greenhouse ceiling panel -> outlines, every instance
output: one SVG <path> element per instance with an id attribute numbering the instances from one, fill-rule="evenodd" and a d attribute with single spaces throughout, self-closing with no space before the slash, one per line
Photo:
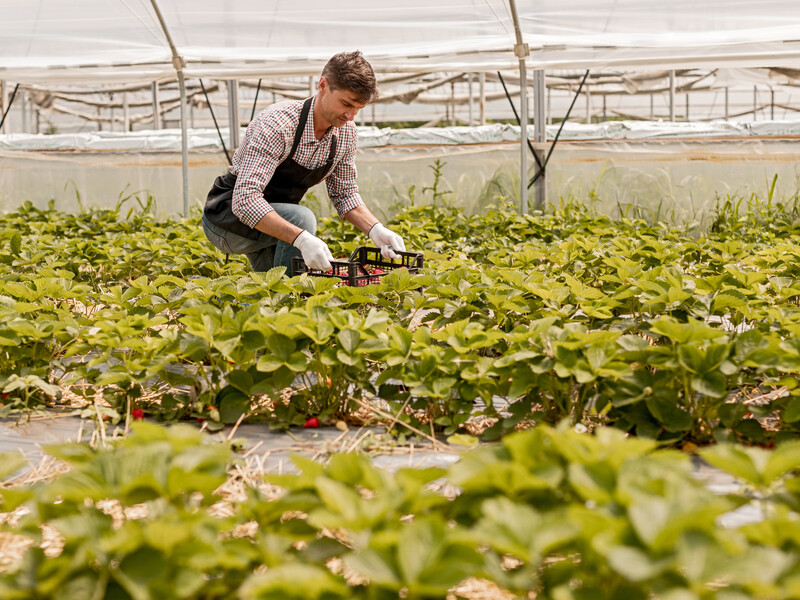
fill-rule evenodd
<path id="1" fill-rule="evenodd" d="M 0 79 L 21 83 L 147 81 L 174 78 L 172 52 L 154 6 L 160 10 L 169 35 L 190 77 L 244 78 L 257 76 L 317 74 L 330 55 L 343 50 L 361 49 L 378 72 L 487 71 L 516 68 L 514 20 L 508 0 L 350 1 L 160 0 L 6 0 L 0 26 Z M 714 67 L 719 66 L 796 66 L 800 60 L 800 2 L 784 0 L 753 2 L 709 0 L 701 4 L 682 0 L 666 3 L 654 0 L 524 0 L 516 3 L 523 38 L 530 50 L 528 67 L 549 69 Z"/>

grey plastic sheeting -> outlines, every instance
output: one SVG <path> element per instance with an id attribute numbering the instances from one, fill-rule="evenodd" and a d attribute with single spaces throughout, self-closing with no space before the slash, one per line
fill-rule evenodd
<path id="1" fill-rule="evenodd" d="M 234 432 L 234 437 L 244 441 L 244 456 L 248 467 L 271 473 L 288 473 L 297 472 L 291 457 L 297 454 L 316 460 L 322 460 L 332 453 L 348 449 L 368 432 L 379 434 L 383 432 L 383 428 L 353 429 L 343 432 L 331 427 L 312 429 L 293 429 L 289 433 L 271 430 L 265 424 L 242 424 Z M 0 452 L 20 451 L 34 467 L 44 456 L 42 445 L 76 441 L 81 430 L 86 441 L 94 429 L 92 422 L 75 417 L 60 417 L 51 419 L 37 419 L 28 423 L 5 420 L 0 422 Z M 389 471 L 405 468 L 447 467 L 456 462 L 464 448 L 449 446 L 443 442 L 436 451 L 429 442 L 425 442 L 412 449 L 406 447 L 393 450 L 389 448 L 382 452 L 370 452 L 374 464 Z M 721 494 L 742 493 L 742 487 L 730 475 L 710 466 L 699 458 L 693 458 L 694 476 L 706 484 L 711 491 Z M 721 526 L 734 527 L 763 520 L 763 511 L 755 504 L 747 504 L 722 516 L 719 521 Z M 222 441 L 230 436 L 230 427 L 221 432 L 210 434 L 212 438 Z M 113 434 L 113 428 L 109 427 L 108 434 Z"/>
<path id="2" fill-rule="evenodd" d="M 739 123 L 730 121 L 696 122 L 661 122 L 616 121 L 596 124 L 565 123 L 560 140 L 635 140 L 685 138 L 784 136 L 800 135 L 800 121 L 768 121 Z M 163 151 L 178 152 L 181 147 L 180 129 L 155 130 L 146 130 L 135 132 L 97 132 L 47 135 L 41 134 L 0 134 L 0 150 L 40 151 Z M 429 146 L 482 144 L 520 141 L 520 127 L 506 124 L 492 124 L 483 126 L 438 127 L 399 129 L 367 127 L 358 127 L 359 147 L 364 148 L 418 145 Z M 194 151 L 204 150 L 217 151 L 223 149 L 215 129 L 191 129 L 188 134 L 188 148 Z M 553 140 L 558 130 L 558 125 L 547 126 L 547 140 Z M 227 127 L 220 130 L 224 139 L 229 139 Z"/>
<path id="3" fill-rule="evenodd" d="M 57 418 L 35 418 L 27 423 L 23 419 L 19 421 L 11 420 L 0 420 L 0 452 L 20 451 L 33 466 L 40 461 L 44 454 L 41 446 L 69 441 L 77 441 L 78 434 L 81 429 L 81 419 L 77 417 L 59 417 Z M 82 428 L 89 435 L 94 428 L 92 422 L 84 420 Z"/>
<path id="4" fill-rule="evenodd" d="M 181 148 L 181 133 L 177 128 L 157 131 L 123 132 L 97 132 L 45 135 L 41 134 L 12 134 L 0 135 L 0 150 L 39 151 L 114 151 L 127 152 L 160 151 L 178 152 Z M 455 145 L 485 143 L 512 142 L 519 140 L 519 127 L 498 124 L 485 126 L 469 127 L 400 129 L 365 127 L 358 127 L 360 148 L 368 148 L 401 145 Z M 222 147 L 217 131 L 213 129 L 193 129 L 188 131 L 188 149 L 194 151 L 221 151 Z M 226 140 L 230 138 L 227 127 L 219 131 Z"/>
<path id="5" fill-rule="evenodd" d="M 340 452 L 349 448 L 368 432 L 378 435 L 385 431 L 381 428 L 352 428 L 345 432 L 332 427 L 292 429 L 289 433 L 271 429 L 265 424 L 241 424 L 234 433 L 234 437 L 244 441 L 248 465 L 269 472 L 289 472 L 294 470 L 291 455 L 298 454 L 312 458 L 320 459 L 334 452 Z M 94 429 L 93 422 L 73 415 L 48 419 L 37 418 L 29 422 L 8 420 L 0 421 L 0 452 L 20 451 L 34 467 L 44 456 L 43 445 L 77 441 L 79 432 L 84 442 L 89 439 Z M 413 452 L 407 448 L 395 449 L 388 448 L 385 452 L 371 452 L 377 465 L 391 469 L 405 467 L 422 468 L 438 466 L 446 467 L 456 461 L 463 448 L 449 446 L 443 442 L 435 451 L 430 442 L 415 444 Z M 229 437 L 232 428 L 226 427 L 223 431 L 209 434 L 211 438 L 221 441 Z M 108 425 L 107 436 L 113 436 L 115 427 Z M 121 423 L 116 429 L 122 431 Z"/>

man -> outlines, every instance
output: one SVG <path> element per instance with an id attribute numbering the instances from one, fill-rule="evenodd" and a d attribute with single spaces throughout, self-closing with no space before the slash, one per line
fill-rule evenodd
<path id="1" fill-rule="evenodd" d="M 357 147 L 357 135 L 354 119 L 360 109 L 378 98 L 377 84 L 372 68 L 359 51 L 334 55 L 327 63 L 318 82 L 318 94 L 304 101 L 288 101 L 275 104 L 262 111 L 248 126 L 243 141 L 235 153 L 228 173 L 216 179 L 207 199 L 203 216 L 204 232 L 213 245 L 225 253 L 246 255 L 254 271 L 265 271 L 283 265 L 289 273 L 292 256 L 301 256 L 310 268 L 329 270 L 332 256 L 327 244 L 316 236 L 316 219 L 313 212 L 298 203 L 310 187 L 325 179 L 329 197 L 340 216 L 368 235 L 385 258 L 397 258 L 395 251 L 406 251 L 402 238 L 382 225 L 366 206 L 360 196 L 356 182 L 355 158 Z"/>

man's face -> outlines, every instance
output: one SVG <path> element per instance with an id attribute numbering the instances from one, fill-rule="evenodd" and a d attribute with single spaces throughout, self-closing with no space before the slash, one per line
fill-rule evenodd
<path id="1" fill-rule="evenodd" d="M 319 115 L 330 125 L 338 128 L 343 126 L 349 121 L 353 121 L 358 112 L 367 104 L 360 101 L 357 95 L 345 89 L 341 89 L 331 90 L 325 77 L 321 77 L 318 86 L 319 94 L 317 99 L 316 108 Z"/>

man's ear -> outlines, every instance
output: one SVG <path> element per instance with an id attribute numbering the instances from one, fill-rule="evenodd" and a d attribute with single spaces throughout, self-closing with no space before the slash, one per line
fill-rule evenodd
<path id="1" fill-rule="evenodd" d="M 321 76 L 318 82 L 318 91 L 321 92 L 328 91 L 329 89 L 328 83 L 325 77 Z"/>

